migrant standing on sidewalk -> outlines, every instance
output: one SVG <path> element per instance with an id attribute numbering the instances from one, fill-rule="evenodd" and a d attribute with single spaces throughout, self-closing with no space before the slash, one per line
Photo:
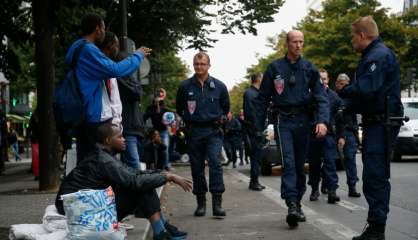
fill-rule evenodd
<path id="1" fill-rule="evenodd" d="M 124 162 L 129 166 L 136 169 L 140 169 L 140 163 L 144 161 L 142 153 L 142 149 L 144 144 L 145 128 L 144 126 L 143 115 L 140 108 L 140 103 L 143 92 L 143 90 L 139 80 L 132 74 L 125 77 L 117 78 L 117 81 L 119 88 L 122 105 L 122 118 L 123 134 L 126 141 L 126 150 L 121 155 L 123 163 Z M 117 57 L 119 62 L 129 56 L 126 52 L 120 52 Z"/>
<path id="2" fill-rule="evenodd" d="M 115 193 L 116 206 L 118 222 L 128 215 L 133 214 L 138 217 L 147 218 L 150 222 L 153 229 L 154 236 L 153 240 L 186 239 L 187 233 L 179 230 L 175 227 L 168 223 L 161 212 L 160 201 L 155 189 L 169 182 L 175 183 L 186 191 L 191 191 L 191 181 L 175 174 L 146 171 L 142 171 L 128 167 L 115 157 L 115 154 L 125 150 L 125 142 L 121 130 L 118 126 L 114 125 L 109 122 L 99 124 L 97 128 L 97 132 L 96 136 L 97 140 L 94 150 L 80 163 L 71 172 L 63 181 L 58 192 L 55 203 L 57 209 L 60 214 L 65 214 L 61 197 L 62 195 L 71 193 L 86 189 L 105 189 L 111 185 Z"/>
<path id="3" fill-rule="evenodd" d="M 116 78 L 103 79 L 102 98 L 102 105 L 103 107 L 102 116 L 106 114 L 106 118 L 111 118 L 112 123 L 122 128 L 122 103 L 120 97 L 118 85 Z M 112 32 L 106 31 L 104 40 L 98 46 L 103 53 L 112 60 L 117 61 L 116 57 L 117 57 L 119 50 L 119 41 L 116 35 Z"/>
<path id="4" fill-rule="evenodd" d="M 190 158 L 191 168 L 193 179 L 193 192 L 196 196 L 198 206 L 194 214 L 196 216 L 204 216 L 206 212 L 206 193 L 208 190 L 205 174 L 205 160 L 208 160 L 209 172 L 209 190 L 212 195 L 213 216 L 218 217 L 222 217 L 226 215 L 225 211 L 222 207 L 222 195 L 225 190 L 223 179 L 223 172 L 220 160 L 221 149 L 223 144 L 223 135 L 221 129 L 224 119 L 230 108 L 229 95 L 225 84 L 209 75 L 208 71 L 210 67 L 210 59 L 208 54 L 201 52 L 195 55 L 193 59 L 193 64 L 195 72 L 194 76 L 182 82 L 177 93 L 176 103 L 177 113 L 183 118 L 189 131 L 189 147 L 188 151 Z"/>
<path id="5" fill-rule="evenodd" d="M 244 120 L 243 118 L 244 139 L 249 139 L 250 145 L 249 143 L 250 163 L 251 170 L 249 188 L 250 190 L 259 191 L 263 190 L 265 187 L 259 183 L 258 179 L 260 172 L 260 165 L 262 153 L 262 142 L 259 142 L 256 136 L 256 129 L 255 125 L 256 121 L 256 112 L 257 110 L 255 104 L 256 99 L 258 96 L 261 83 L 263 75 L 260 72 L 251 76 L 251 87 L 246 90 L 244 94 L 243 98 Z"/>
<path id="6" fill-rule="evenodd" d="M 349 109 L 345 109 L 342 116 L 342 122 L 344 126 L 343 132 L 344 134 L 343 138 L 338 139 L 338 147 L 340 152 L 342 150 L 344 158 L 344 165 L 346 173 L 348 189 L 349 189 L 348 196 L 357 198 L 362 195 L 356 190 L 356 184 L 358 181 L 356 162 L 356 157 L 357 147 L 359 143 L 358 132 L 358 126 L 356 114 L 355 114 Z M 337 90 L 341 88 L 339 86 L 347 85 L 350 81 L 350 78 L 345 74 L 343 73 L 338 75 L 335 85 Z M 349 100 L 342 99 L 346 102 L 349 102 Z"/>
<path id="7" fill-rule="evenodd" d="M 336 93 L 328 87 L 329 79 L 326 69 L 321 69 L 319 72 L 329 104 L 330 118 L 327 127 L 327 135 L 323 138 L 316 138 L 316 136 L 311 136 L 309 147 L 309 179 L 308 184 L 311 185 L 312 191 L 310 197 L 310 201 L 317 201 L 319 196 L 319 184 L 322 172 L 323 174 L 323 181 L 328 191 L 328 203 L 333 204 L 341 200 L 336 193 L 338 186 L 338 176 L 336 170 L 337 148 L 336 139 L 343 138 L 343 127 L 342 123 L 337 115 L 341 115 L 344 106 L 343 102 Z"/>
<path id="8" fill-rule="evenodd" d="M 169 154 L 168 150 L 170 143 L 170 138 L 167 125 L 164 124 L 163 119 L 163 115 L 167 112 L 169 112 L 165 105 L 164 98 L 160 96 L 163 90 L 165 97 L 165 90 L 161 88 L 161 89 L 154 94 L 154 98 L 151 105 L 148 106 L 144 115 L 144 120 L 145 122 L 150 118 L 154 129 L 158 131 L 161 138 L 163 144 L 167 147 L 164 152 L 165 156 L 164 168 L 168 171 L 171 169 L 171 165 L 169 161 Z"/>
<path id="9" fill-rule="evenodd" d="M 84 17 L 81 22 L 82 38 L 74 42 L 70 47 L 66 55 L 65 60 L 67 64 L 71 64 L 74 57 L 79 53 L 76 69 L 76 73 L 83 104 L 85 107 L 85 121 L 79 128 L 77 134 L 77 162 L 81 162 L 88 152 L 94 149 L 94 138 L 90 132 L 94 132 L 98 124 L 111 118 L 106 112 L 110 106 L 103 106 L 102 101 L 102 97 L 103 81 L 113 77 L 120 77 L 128 75 L 134 72 L 140 65 L 144 57 L 150 54 L 151 49 L 144 47 L 139 48 L 130 56 L 122 61 L 116 63 L 105 55 L 95 44 L 99 44 L 104 40 L 105 34 L 105 25 L 103 19 L 97 15 L 91 14 Z"/>
<path id="10" fill-rule="evenodd" d="M 287 33 L 287 46 L 288 52 L 284 57 L 274 61 L 270 64 L 264 74 L 257 100 L 257 129 L 261 138 L 264 128 L 267 110 L 271 101 L 278 120 L 275 127 L 278 128 L 278 139 L 281 145 L 283 160 L 283 168 L 281 192 L 281 197 L 285 200 L 288 207 L 288 214 L 286 220 L 290 227 L 296 227 L 299 222 L 306 220 L 301 208 L 300 202 L 306 190 L 306 179 L 304 171 L 304 166 L 309 138 L 311 131 L 311 117 L 307 110 L 314 100 L 317 105 L 317 120 L 314 131 L 317 137 L 325 137 L 327 130 L 326 125 L 329 119 L 329 112 L 328 101 L 323 86 L 320 81 L 319 74 L 313 64 L 301 57 L 304 41 L 304 36 L 302 32 L 294 30 Z"/>
<path id="11" fill-rule="evenodd" d="M 400 122 L 388 122 L 388 117 L 403 116 L 403 109 L 400 97 L 400 68 L 393 51 L 386 47 L 380 38 L 377 24 L 371 16 L 359 17 L 351 26 L 352 47 L 362 55 L 357 67 L 355 78 L 350 84 L 343 87 L 339 92 L 341 97 L 351 99 L 351 106 L 354 111 L 362 115 L 363 131 L 363 149 L 362 153 L 363 167 L 363 191 L 369 206 L 367 222 L 368 226 L 361 235 L 353 238 L 353 240 L 385 240 L 385 229 L 389 207 L 390 192 L 391 186 L 389 181 L 390 175 L 390 165 L 388 151 L 392 149 L 400 129 Z"/>

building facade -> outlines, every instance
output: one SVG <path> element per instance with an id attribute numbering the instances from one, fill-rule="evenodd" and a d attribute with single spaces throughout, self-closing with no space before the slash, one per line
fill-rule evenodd
<path id="1" fill-rule="evenodd" d="M 408 11 L 411 7 L 418 6 L 418 0 L 404 0 L 404 6 L 403 10 L 404 12 Z"/>

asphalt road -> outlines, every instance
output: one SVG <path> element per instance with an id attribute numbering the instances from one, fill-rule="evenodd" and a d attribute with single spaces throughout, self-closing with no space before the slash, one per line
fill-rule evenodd
<path id="1" fill-rule="evenodd" d="M 404 162 L 392 163 L 391 169 L 392 173 L 391 183 L 392 187 L 391 198 L 386 234 L 386 239 L 407 240 L 418 239 L 418 159 L 411 158 Z M 331 205 L 327 203 L 327 196 L 321 195 L 318 202 L 309 202 L 309 195 L 311 190 L 309 186 L 303 200 L 303 204 L 308 217 L 314 218 L 307 221 L 317 227 L 320 231 L 329 232 L 334 228 L 340 228 L 345 231 L 347 236 L 353 233 L 361 233 L 365 225 L 366 221 L 368 205 L 364 197 L 358 198 L 349 198 L 346 182 L 346 176 L 344 171 L 338 172 L 340 186 L 337 193 L 343 200 L 336 205 Z M 274 176 L 262 177 L 259 180 L 264 184 L 275 190 L 278 199 L 280 196 L 280 177 Z M 360 180 L 357 187 L 360 192 L 362 188 L 361 174 L 362 170 L 361 156 L 357 154 L 357 165 Z M 241 169 L 240 172 L 248 176 L 249 172 L 248 169 Z"/>

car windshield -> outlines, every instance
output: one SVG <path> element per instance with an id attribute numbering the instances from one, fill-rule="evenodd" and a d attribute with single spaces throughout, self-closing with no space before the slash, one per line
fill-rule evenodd
<path id="1" fill-rule="evenodd" d="M 407 116 L 411 119 L 418 119 L 418 102 L 412 102 L 408 103 L 404 103 L 404 112 L 405 116 Z"/>

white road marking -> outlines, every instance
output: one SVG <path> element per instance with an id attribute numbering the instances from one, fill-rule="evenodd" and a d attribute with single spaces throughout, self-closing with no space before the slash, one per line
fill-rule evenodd
<path id="1" fill-rule="evenodd" d="M 341 201 L 337 203 L 339 205 L 351 211 L 366 211 L 367 209 L 365 207 L 357 205 L 351 202 L 343 200 L 341 200 Z"/>
<path id="2" fill-rule="evenodd" d="M 307 217 L 307 224 L 311 224 L 333 240 L 351 240 L 353 236 L 359 235 L 359 234 L 350 228 L 343 225 L 327 217 L 317 213 L 312 209 L 302 204 L 304 212 Z M 286 209 L 287 207 L 284 201 L 280 199 L 280 193 L 277 191 L 267 186 L 265 190 L 259 192 L 267 197 L 277 204 Z M 249 177 L 239 172 L 231 171 L 232 176 L 244 182 L 249 182 Z M 356 205 L 351 203 L 345 202 L 339 205 L 349 209 L 361 210 L 362 207 Z"/>

